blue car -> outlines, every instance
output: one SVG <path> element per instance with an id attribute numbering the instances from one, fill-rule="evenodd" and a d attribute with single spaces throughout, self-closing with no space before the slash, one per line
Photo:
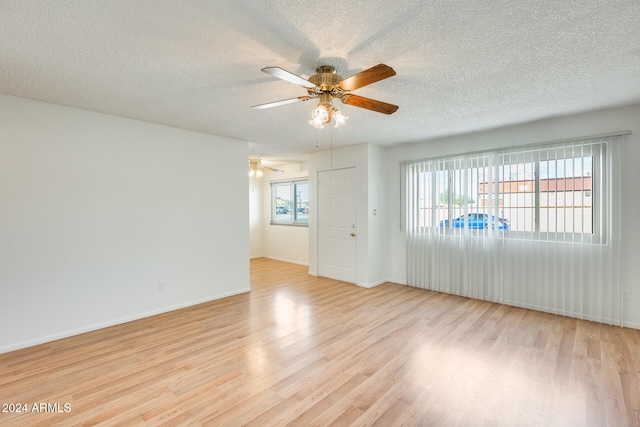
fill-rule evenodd
<path id="1" fill-rule="evenodd" d="M 469 213 L 467 216 L 467 228 L 472 229 L 485 229 L 489 228 L 488 214 L 478 213 Z M 453 228 L 464 228 L 465 218 L 464 215 L 452 220 L 452 224 Z M 502 218 L 498 218 L 498 230 L 509 230 L 509 220 Z M 440 222 L 440 228 L 449 228 L 449 220 L 444 220 Z M 491 228 L 495 227 L 495 217 L 491 215 Z"/>

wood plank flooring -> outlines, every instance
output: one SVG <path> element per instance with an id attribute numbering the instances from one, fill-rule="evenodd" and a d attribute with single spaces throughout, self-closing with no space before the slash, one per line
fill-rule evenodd
<path id="1" fill-rule="evenodd" d="M 100 425 L 111 426 L 271 426 L 640 426 L 640 331 L 620 328 L 387 283 L 370 289 L 307 275 L 305 267 L 259 258 L 251 263 L 252 292 L 25 349 L 0 355 L 0 404 L 27 404 L 27 413 L 0 412 L 0 426 Z"/>

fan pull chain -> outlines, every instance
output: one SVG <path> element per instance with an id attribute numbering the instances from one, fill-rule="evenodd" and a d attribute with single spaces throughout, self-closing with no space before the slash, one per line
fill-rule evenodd
<path id="1" fill-rule="evenodd" d="M 333 129 L 334 128 L 330 127 L 330 162 L 331 170 L 333 170 Z"/>

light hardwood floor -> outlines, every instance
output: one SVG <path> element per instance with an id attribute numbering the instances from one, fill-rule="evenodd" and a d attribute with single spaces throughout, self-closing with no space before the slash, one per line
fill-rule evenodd
<path id="1" fill-rule="evenodd" d="M 305 274 L 308 268 L 260 258 L 251 262 L 252 292 L 17 351 L 0 356 L 0 403 L 26 403 L 30 412 L 34 403 L 70 404 L 69 413 L 0 413 L 0 426 L 111 425 L 117 426 L 138 425 L 241 425 L 344 426 L 348 425 L 411 426 L 640 426 L 640 331 L 620 328 L 387 283 L 370 290 Z"/>

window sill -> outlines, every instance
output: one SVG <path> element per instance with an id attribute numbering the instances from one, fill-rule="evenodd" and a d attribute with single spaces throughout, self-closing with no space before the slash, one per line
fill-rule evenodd
<path id="1" fill-rule="evenodd" d="M 270 222 L 270 225 L 283 226 L 303 227 L 308 227 L 308 223 L 288 223 L 274 222 Z"/>

